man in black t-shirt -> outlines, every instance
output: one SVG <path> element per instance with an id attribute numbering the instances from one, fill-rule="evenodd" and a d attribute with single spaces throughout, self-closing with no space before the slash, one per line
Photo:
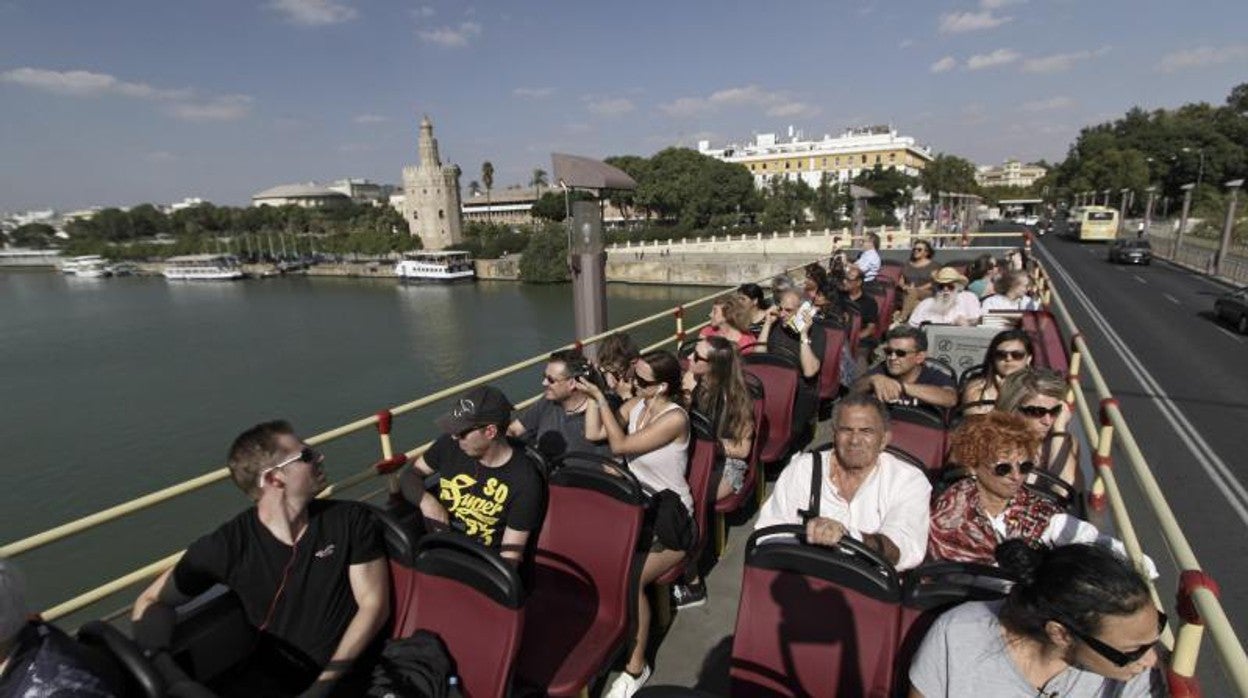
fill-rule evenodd
<path id="1" fill-rule="evenodd" d="M 535 463 L 520 448 L 511 446 L 506 437 L 507 427 L 511 420 L 512 405 L 498 388 L 488 385 L 472 389 L 459 398 L 450 413 L 436 421 L 444 433 L 414 464 L 414 472 L 405 477 L 404 496 L 418 506 L 426 519 L 459 529 L 485 546 L 498 550 L 503 557 L 517 563 L 522 560 L 530 535 L 539 529 L 542 517 L 545 485 Z M 439 478 L 434 494 L 411 485 L 417 474 L 430 475 L 436 472 Z"/>
<path id="2" fill-rule="evenodd" d="M 844 301 L 858 310 L 861 319 L 860 336 L 860 346 L 874 335 L 879 321 L 879 313 L 877 304 L 874 298 L 863 291 L 863 271 L 852 265 L 846 268 L 841 283 Z M 870 344 L 873 348 L 876 340 L 870 339 Z"/>
<path id="3" fill-rule="evenodd" d="M 885 361 L 874 367 L 854 384 L 852 392 L 871 393 L 885 403 L 915 406 L 924 404 L 940 408 L 948 408 L 957 405 L 958 397 L 954 380 L 944 373 L 925 365 L 927 345 L 926 335 L 923 330 L 905 325 L 899 325 L 886 332 L 884 349 Z"/>
<path id="4" fill-rule="evenodd" d="M 580 352 L 575 350 L 561 350 L 550 355 L 542 377 L 543 397 L 523 412 L 521 416 L 509 425 L 508 434 L 531 443 L 545 457 L 550 459 L 568 452 L 587 452 L 610 456 L 610 450 L 605 441 L 593 442 L 585 438 L 585 410 L 594 407 L 592 400 L 576 387 L 576 379 L 588 366 L 588 362 Z"/>
<path id="5" fill-rule="evenodd" d="M 372 512 L 362 503 L 314 499 L 325 486 L 321 454 L 303 444 L 286 421 L 262 423 L 239 436 L 231 448 L 228 465 L 232 480 L 257 503 L 191 545 L 175 567 L 162 574 L 136 601 L 133 612 L 136 638 L 147 650 L 168 647 L 174 607 L 220 583 L 237 593 L 249 622 L 260 631 L 260 639 L 238 675 L 244 677 L 226 693 L 245 695 L 292 694 L 320 696 L 355 693 L 360 688 L 350 680 L 366 678 L 371 667 L 352 664 L 370 647 L 389 614 L 389 577 L 384 549 Z"/>

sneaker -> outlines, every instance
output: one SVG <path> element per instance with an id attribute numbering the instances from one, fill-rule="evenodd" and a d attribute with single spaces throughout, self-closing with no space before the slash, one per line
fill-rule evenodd
<path id="1" fill-rule="evenodd" d="M 673 586 L 673 592 L 674 604 L 677 609 L 684 609 L 696 607 L 704 605 L 707 600 L 707 593 L 705 583 L 695 585 L 680 584 Z"/>
<path id="2" fill-rule="evenodd" d="M 622 671 L 613 683 L 608 691 L 604 694 L 604 698 L 631 698 L 645 683 L 651 677 L 651 669 L 647 664 L 644 668 L 640 676 L 634 677 L 626 671 Z"/>

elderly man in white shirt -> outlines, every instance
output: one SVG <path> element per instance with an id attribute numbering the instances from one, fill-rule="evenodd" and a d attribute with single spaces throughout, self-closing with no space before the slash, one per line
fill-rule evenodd
<path id="1" fill-rule="evenodd" d="M 962 325 L 977 325 L 980 321 L 982 314 L 980 301 L 974 294 L 964 290 L 968 283 L 967 278 L 952 267 L 945 266 L 932 274 L 933 295 L 919 303 L 915 308 L 908 321 L 911 326 L 919 327 L 926 323 Z"/>
<path id="2" fill-rule="evenodd" d="M 1039 310 L 1039 304 L 1029 295 L 1031 288 L 1031 277 L 1027 271 L 1015 270 L 1006 274 L 1002 281 L 1002 285 L 1005 289 L 1004 293 L 995 294 L 983 299 L 981 303 L 982 317 L 981 325 L 1006 328 L 1018 325 L 1021 312 Z"/>
<path id="3" fill-rule="evenodd" d="M 872 282 L 879 273 L 882 261 L 878 251 L 880 244 L 879 234 L 869 233 L 864 236 L 864 248 L 854 263 L 862 272 L 864 282 Z"/>
<path id="4" fill-rule="evenodd" d="M 837 403 L 833 413 L 834 447 L 828 452 L 796 455 L 779 477 L 771 495 L 762 508 L 755 529 L 784 524 L 801 524 L 804 511 L 811 502 L 812 470 L 817 462 L 820 468 L 819 516 L 805 522 L 807 543 L 834 546 L 845 536 L 856 539 L 878 552 L 900 571 L 920 565 L 925 556 L 930 522 L 929 506 L 931 487 L 926 476 L 920 469 L 883 452 L 890 436 L 886 407 L 877 398 L 866 394 L 850 394 Z"/>

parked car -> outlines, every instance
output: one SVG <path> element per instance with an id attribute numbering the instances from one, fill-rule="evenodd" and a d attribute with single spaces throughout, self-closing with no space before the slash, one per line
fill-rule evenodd
<path id="1" fill-rule="evenodd" d="M 1147 240 L 1131 239 L 1116 239 L 1110 246 L 1108 254 L 1108 261 L 1112 263 L 1135 264 L 1149 265 L 1152 259 L 1151 246 Z"/>
<path id="2" fill-rule="evenodd" d="M 1248 286 L 1226 293 L 1216 299 L 1214 307 L 1216 317 L 1220 320 L 1227 320 L 1240 334 L 1248 334 Z"/>

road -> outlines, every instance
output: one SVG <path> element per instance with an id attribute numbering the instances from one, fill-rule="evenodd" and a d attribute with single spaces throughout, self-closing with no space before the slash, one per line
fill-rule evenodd
<path id="1" fill-rule="evenodd" d="M 1248 423 L 1248 339 L 1211 320 L 1213 298 L 1227 289 L 1206 278 L 1159 261 L 1142 268 L 1107 264 L 1104 245 L 1084 245 L 1051 235 L 1039 240 L 1036 252 L 1049 271 L 1124 412 L 1131 429 L 1204 569 L 1222 585 L 1221 599 L 1241 640 L 1248 638 L 1248 490 L 1243 484 L 1248 480 L 1248 443 L 1243 439 Z M 1163 573 L 1160 588 L 1167 606 L 1172 610 L 1175 586 L 1174 567 L 1152 517 L 1144 507 L 1121 453 L 1115 453 L 1120 481 L 1146 551 L 1152 553 Z M 1210 642 L 1204 642 L 1200 668 L 1206 695 L 1227 695 Z"/>

